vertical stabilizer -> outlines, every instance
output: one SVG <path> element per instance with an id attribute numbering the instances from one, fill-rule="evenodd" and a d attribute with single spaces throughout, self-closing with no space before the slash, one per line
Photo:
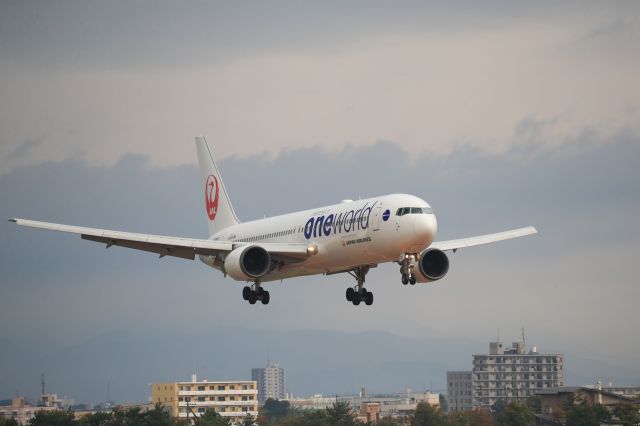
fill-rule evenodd
<path id="1" fill-rule="evenodd" d="M 195 138 L 199 166 L 202 176 L 201 185 L 205 210 L 210 236 L 227 227 L 240 223 L 233 209 L 218 169 L 216 165 L 210 148 L 203 135 Z"/>

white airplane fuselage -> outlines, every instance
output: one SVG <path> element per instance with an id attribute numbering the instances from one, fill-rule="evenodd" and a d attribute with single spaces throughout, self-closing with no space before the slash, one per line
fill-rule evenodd
<path id="1" fill-rule="evenodd" d="M 261 286 L 265 282 L 316 274 L 349 273 L 356 281 L 355 287 L 347 287 L 345 294 L 346 300 L 354 305 L 374 303 L 373 293 L 363 286 L 369 269 L 385 262 L 397 262 L 400 267 L 400 280 L 403 285 L 439 281 L 449 272 L 449 261 L 445 252 L 502 241 L 534 234 L 538 231 L 532 226 L 494 233 L 445 241 L 436 241 L 437 221 L 432 209 L 427 202 L 413 195 L 393 194 L 354 201 L 348 200 L 333 205 L 242 223 L 236 215 L 209 146 L 204 137 L 196 137 L 196 149 L 201 175 L 200 187 L 203 195 L 203 205 L 207 220 L 208 238 L 192 238 L 144 234 L 15 218 L 9 219 L 18 225 L 80 235 L 83 239 L 104 244 L 108 247 L 118 246 L 155 253 L 161 258 L 168 256 L 192 260 L 198 257 L 204 263 L 238 282 L 247 283 L 242 290 L 242 298 L 252 304 L 259 302 L 265 305 L 270 302 L 270 293 Z"/>
<path id="2" fill-rule="evenodd" d="M 435 238 L 437 230 L 437 221 L 429 204 L 416 196 L 404 194 L 392 194 L 383 196 L 341 203 L 309 210 L 246 222 L 231 226 L 211 236 L 212 240 L 230 241 L 260 245 L 260 243 L 302 243 L 314 248 L 316 253 L 303 262 L 285 264 L 261 277 L 260 281 L 264 282 L 299 276 L 346 271 L 362 265 L 376 265 L 380 263 L 399 260 L 405 253 L 420 253 L 430 245 Z M 221 269 L 212 256 L 200 256 L 201 261 L 217 269 Z M 402 214 L 405 207 L 409 209 L 406 214 Z"/>

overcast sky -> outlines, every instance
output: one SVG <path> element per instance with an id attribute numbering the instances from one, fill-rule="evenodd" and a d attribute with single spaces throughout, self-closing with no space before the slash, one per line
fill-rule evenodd
<path id="1" fill-rule="evenodd" d="M 240 219 L 252 219 L 356 197 L 407 191 L 430 201 L 438 215 L 440 238 L 455 238 L 531 224 L 540 228 L 539 236 L 488 247 L 464 250 L 453 256 L 450 274 L 438 284 L 402 288 L 396 266 L 388 265 L 372 270 L 367 283 L 377 296 L 373 307 L 355 309 L 343 300 L 347 276 L 301 278 L 274 285 L 270 307 L 252 307 L 240 299 L 240 286 L 201 264 L 115 248 L 110 249 L 72 237 L 0 224 L 0 341 L 15 348 L 0 355 L 5 374 L 16 370 L 9 361 L 36 348 L 49 352 L 112 332 L 180 334 L 185 328 L 197 333 L 218 326 L 276 330 L 380 331 L 418 339 L 445 337 L 481 343 L 494 337 L 499 327 L 506 341 L 518 338 L 522 325 L 540 349 L 574 353 L 633 370 L 640 352 L 637 265 L 640 243 L 640 14 L 638 2 L 568 2 L 562 3 L 454 2 L 444 6 L 420 2 L 227 2 L 76 2 L 34 3 L 5 0 L 0 7 L 0 214 L 125 230 L 201 237 L 206 231 L 192 136 L 204 133 L 214 148 Z M 14 393 L 19 377 L 0 381 L 0 397 Z M 19 372 L 40 378 L 32 363 Z M 264 360 L 264 348 L 252 348 Z M 484 343 L 469 350 L 485 351 Z"/>

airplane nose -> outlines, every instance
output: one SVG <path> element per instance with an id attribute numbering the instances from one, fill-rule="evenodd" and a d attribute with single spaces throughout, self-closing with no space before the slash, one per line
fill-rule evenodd
<path id="1" fill-rule="evenodd" d="M 437 231 L 437 222 L 434 214 L 423 214 L 421 215 L 416 215 L 414 222 L 414 233 L 416 237 L 421 243 L 425 243 L 429 246 L 433 241 Z"/>

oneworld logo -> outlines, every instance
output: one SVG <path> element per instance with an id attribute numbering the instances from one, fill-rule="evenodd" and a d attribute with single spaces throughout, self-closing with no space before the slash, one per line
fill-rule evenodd
<path id="1" fill-rule="evenodd" d="M 306 239 L 332 235 L 330 234 L 347 233 L 359 230 L 366 230 L 369 226 L 370 218 L 372 210 L 377 202 L 371 204 L 367 203 L 360 209 L 337 213 L 333 213 L 326 215 L 322 215 L 310 218 L 305 224 L 304 233 Z"/>
<path id="2" fill-rule="evenodd" d="M 213 221 L 217 214 L 218 210 L 219 192 L 219 188 L 217 178 L 213 175 L 209 175 L 205 184 L 205 202 L 207 214 L 210 220 Z"/>

